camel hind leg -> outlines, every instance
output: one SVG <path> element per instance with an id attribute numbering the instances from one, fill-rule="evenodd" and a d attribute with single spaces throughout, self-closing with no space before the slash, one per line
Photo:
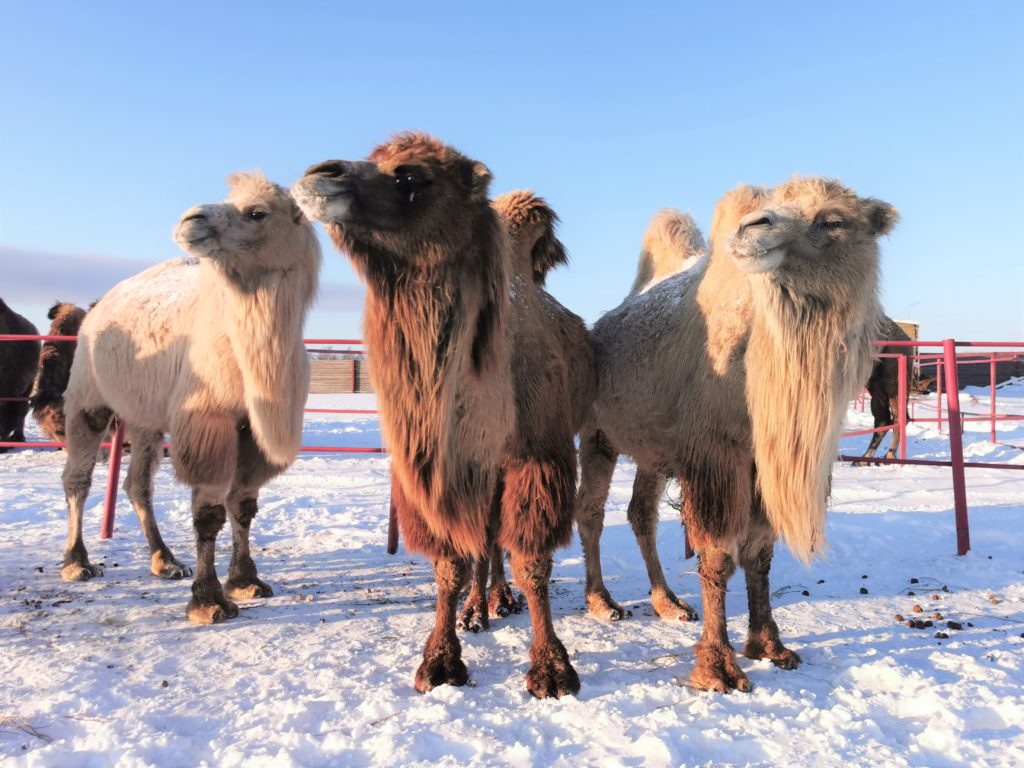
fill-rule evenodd
<path id="1" fill-rule="evenodd" d="M 692 606 L 678 598 L 667 584 L 657 550 L 658 503 L 666 485 L 666 479 L 661 475 L 646 470 L 638 466 L 628 510 L 628 518 L 643 556 L 650 580 L 652 605 L 656 613 L 665 622 L 689 622 L 697 619 L 697 613 Z"/>
<path id="2" fill-rule="evenodd" d="M 90 489 L 99 446 L 112 414 L 109 408 L 100 407 L 92 409 L 82 409 L 72 412 L 67 419 L 66 462 L 62 477 L 68 508 L 68 537 L 62 564 L 61 576 L 64 581 L 84 581 L 103 573 L 101 568 L 90 563 L 83 539 L 83 520 L 84 508 Z"/>
<path id="3" fill-rule="evenodd" d="M 585 561 L 586 575 L 585 598 L 589 614 L 595 618 L 614 621 L 629 617 L 632 613 L 613 600 L 603 581 L 600 556 L 600 539 L 602 534 L 606 502 L 618 454 L 600 430 L 585 428 L 580 434 L 580 456 L 581 474 L 580 485 L 576 502 L 575 514 Z"/>
<path id="4" fill-rule="evenodd" d="M 767 518 L 760 501 L 760 496 L 755 490 L 748 536 L 739 549 L 739 562 L 744 571 L 747 589 L 749 613 L 749 624 L 748 637 L 743 654 L 750 659 L 768 659 L 781 669 L 795 669 L 801 662 L 799 655 L 785 647 L 780 639 L 778 627 L 772 616 L 770 600 L 769 573 L 773 556 L 773 549 L 776 536 Z"/>
<path id="5" fill-rule="evenodd" d="M 162 456 L 163 432 L 128 426 L 127 431 L 132 449 L 124 489 L 137 514 L 151 553 L 151 572 L 154 576 L 175 580 L 192 575 L 192 569 L 177 560 L 162 539 L 153 508 L 153 479 Z"/>

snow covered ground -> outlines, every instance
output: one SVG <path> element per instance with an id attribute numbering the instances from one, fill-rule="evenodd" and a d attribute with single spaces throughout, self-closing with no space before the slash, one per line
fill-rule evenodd
<path id="1" fill-rule="evenodd" d="M 105 576 L 83 584 L 64 584 L 57 574 L 66 531 L 59 452 L 19 451 L 0 456 L 0 761 L 15 765 L 75 766 L 314 765 L 605 765 L 1024 766 L 1024 471 L 968 471 L 972 552 L 956 557 L 950 474 L 945 468 L 837 465 L 829 526 L 830 556 L 806 570 L 780 548 L 772 574 L 775 616 L 784 638 L 805 660 L 795 672 L 741 659 L 755 690 L 727 695 L 695 692 L 686 686 L 700 624 L 663 624 L 650 612 L 646 572 L 625 517 L 633 467 L 622 460 L 614 479 L 603 543 L 605 575 L 613 595 L 633 609 L 633 618 L 613 625 L 593 620 L 583 610 L 583 562 L 578 542 L 556 555 L 552 598 L 557 631 L 573 656 L 583 684 L 579 697 L 534 701 L 524 689 L 530 633 L 526 614 L 496 621 L 489 632 L 462 638 L 474 685 L 417 694 L 411 683 L 433 616 L 432 570 L 420 557 L 384 553 L 389 485 L 385 456 L 306 455 L 265 490 L 252 533 L 261 576 L 274 586 L 275 597 L 242 605 L 240 617 L 215 627 L 194 627 L 184 619 L 189 582 L 161 582 L 149 575 L 144 541 L 127 502 L 121 501 L 115 538 L 102 542 L 97 535 L 106 467 L 98 467 L 89 509 L 87 542 L 93 561 L 106 564 Z M 180 558 L 194 563 L 188 496 L 163 467 L 157 478 L 157 509 L 165 537 Z M 701 605 L 694 560 L 684 561 L 678 515 L 665 503 L 659 534 L 665 570 L 680 597 Z M 306 444 L 379 446 L 373 416 L 311 415 Z M 998 445 L 988 442 L 988 424 L 971 424 L 965 441 L 968 460 L 1024 464 L 1024 422 L 1001 424 Z M 913 457 L 948 458 L 948 442 L 932 426 L 914 425 L 908 430 Z M 747 611 L 742 576 L 735 576 L 727 603 L 733 645 L 742 646 Z M 1024 382 L 1017 381 L 999 392 L 1000 411 L 1024 414 Z M 987 391 L 966 392 L 964 410 L 987 413 Z M 317 406 L 366 407 L 350 398 L 318 398 Z M 221 535 L 217 564 L 225 571 L 230 555 L 230 536 Z M 895 615 L 933 620 L 927 629 L 910 628 Z M 870 417 L 851 409 L 850 426 L 870 426 Z M 866 436 L 845 442 L 846 453 L 864 449 Z"/>

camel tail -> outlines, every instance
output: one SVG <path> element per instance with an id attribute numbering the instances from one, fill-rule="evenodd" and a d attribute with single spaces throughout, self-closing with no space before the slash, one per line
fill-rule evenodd
<path id="1" fill-rule="evenodd" d="M 668 277 L 688 269 L 694 265 L 706 254 L 707 248 L 704 238 L 692 217 L 673 208 L 664 208 L 654 215 L 644 236 L 635 280 L 629 295 L 637 295 L 645 292 Z"/>

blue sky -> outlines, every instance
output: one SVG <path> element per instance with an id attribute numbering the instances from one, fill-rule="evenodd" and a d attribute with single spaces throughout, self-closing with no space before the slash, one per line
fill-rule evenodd
<path id="1" fill-rule="evenodd" d="M 882 301 L 892 316 L 920 320 L 924 337 L 986 340 L 1024 340 L 1024 4 L 1016 2 L 698 3 L 237 3 L 0 2 L 0 296 L 41 326 L 54 298 L 88 303 L 123 276 L 178 253 L 169 235 L 180 213 L 195 203 L 221 200 L 229 172 L 257 168 L 288 185 L 310 164 L 328 158 L 359 158 L 394 131 L 424 129 L 490 166 L 495 194 L 526 186 L 545 196 L 562 218 L 561 235 L 572 261 L 549 278 L 551 292 L 590 323 L 619 303 L 632 281 L 641 236 L 652 213 L 667 205 L 692 213 L 705 232 L 717 197 L 739 182 L 775 184 L 794 174 L 835 176 L 862 194 L 883 198 L 900 208 L 903 220 L 883 245 Z M 358 335 L 362 291 L 346 262 L 325 239 L 324 290 L 306 328 L 309 336 Z"/>

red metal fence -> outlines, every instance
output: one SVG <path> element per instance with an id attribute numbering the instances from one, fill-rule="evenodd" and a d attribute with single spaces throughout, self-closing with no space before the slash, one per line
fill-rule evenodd
<path id="1" fill-rule="evenodd" d="M 963 454 L 963 424 L 967 421 L 991 421 L 990 438 L 995 443 L 996 422 L 1000 420 L 1018 420 L 1024 418 L 1020 415 L 998 414 L 996 409 L 997 395 L 996 369 L 998 361 L 1017 358 L 1024 354 L 1024 343 L 1004 342 L 957 342 L 951 338 L 940 342 L 916 341 L 894 341 L 874 342 L 880 346 L 894 346 L 916 348 L 940 347 L 942 351 L 937 354 L 898 354 L 900 391 L 898 398 L 899 410 L 896 421 L 900 434 L 899 459 L 840 456 L 840 460 L 920 465 L 945 466 L 951 467 L 957 539 L 957 553 L 963 556 L 970 548 L 968 512 L 966 494 L 965 469 L 976 468 L 1024 470 L 1024 465 L 977 462 L 965 462 Z M 922 460 L 908 459 L 906 455 L 906 426 L 908 422 L 906 387 L 906 367 L 910 358 L 936 366 L 936 416 L 932 418 L 914 417 L 915 422 L 935 422 L 941 431 L 943 424 L 943 371 L 945 375 L 946 422 L 948 429 L 951 461 Z M 960 387 L 958 379 L 960 365 L 986 363 L 990 365 L 990 413 L 985 416 L 965 416 L 961 411 L 959 395 Z M 957 355 L 956 347 L 962 347 L 1023 350 L 1012 354 L 993 352 Z M 842 435 L 846 437 L 890 430 L 894 427 L 880 427 L 876 429 L 854 431 Z"/>
<path id="2" fill-rule="evenodd" d="M 991 440 L 995 442 L 997 421 L 1024 419 L 1024 415 L 998 414 L 996 373 L 999 362 L 1024 359 L 1024 343 L 1002 342 L 963 342 L 947 339 L 940 342 L 916 341 L 878 341 L 877 346 L 895 346 L 915 348 L 914 354 L 893 354 L 898 358 L 900 391 L 898 396 L 899 410 L 896 421 L 900 434 L 899 459 L 840 456 L 839 460 L 951 467 L 957 537 L 957 554 L 964 555 L 970 548 L 965 468 L 1024 469 L 1024 465 L 966 462 L 963 455 L 962 426 L 966 421 L 991 421 Z M 906 426 L 911 417 L 907 413 L 906 373 L 910 358 L 916 360 L 921 368 L 934 366 L 936 373 L 936 415 L 930 418 L 914 415 L 914 422 L 935 422 L 940 430 L 947 424 L 951 459 L 947 461 L 908 459 L 906 452 Z M 960 409 L 958 373 L 959 367 L 966 364 L 988 364 L 990 368 L 990 413 L 984 416 L 965 416 Z M 119 422 L 110 444 L 110 462 L 101 535 L 106 539 L 112 535 L 124 436 L 124 426 Z M 315 349 L 321 353 L 352 353 L 363 346 L 362 339 L 305 339 L 306 345 L 346 345 L 346 349 Z M 300 452 L 379 454 L 387 452 L 381 447 L 347 447 L 302 445 Z M 47 341 L 77 341 L 75 336 L 20 335 L 0 334 L 0 342 L 36 340 Z M 62 448 L 64 444 L 53 442 L 0 442 L 0 447 L 37 448 Z M 377 410 L 309 408 L 306 413 L 375 414 Z M 393 553 L 397 546 L 397 532 L 392 507 L 387 550 Z M 956 353 L 956 347 L 1021 350 L 1014 352 Z M 891 430 L 893 426 L 843 433 L 847 437 Z M 940 353 L 919 354 L 916 348 L 939 347 Z M 944 393 L 946 406 L 944 419 L 942 403 Z M 4 397 L 5 401 L 26 399 Z"/>

